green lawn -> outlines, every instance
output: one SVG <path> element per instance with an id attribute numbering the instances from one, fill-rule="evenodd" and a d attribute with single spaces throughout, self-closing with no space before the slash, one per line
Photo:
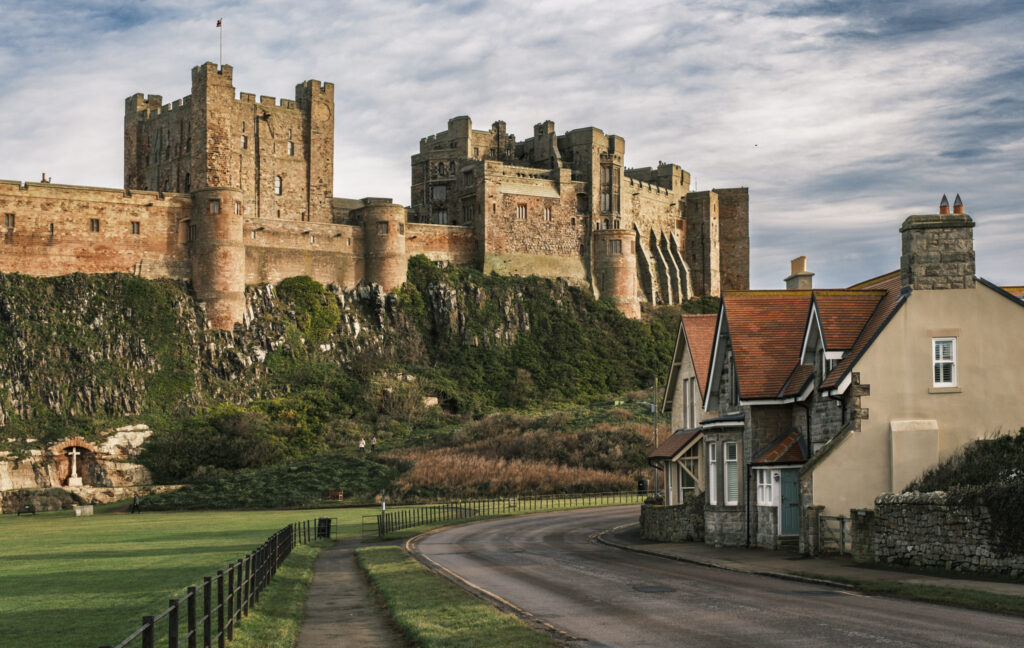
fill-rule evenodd
<path id="1" fill-rule="evenodd" d="M 343 536 L 359 535 L 361 517 L 368 509 L 347 509 L 124 514 L 102 511 L 99 507 L 96 516 L 76 518 L 67 513 L 17 517 L 9 514 L 0 519 L 0 645 L 22 648 L 51 648 L 58 645 L 90 647 L 117 643 L 140 625 L 143 615 L 154 615 L 166 607 L 170 598 L 182 595 L 186 586 L 195 584 L 260 545 L 273 532 L 288 523 L 322 516 L 338 518 Z M 301 602 L 296 614 L 301 618 Z M 309 565 L 296 567 L 308 571 Z"/>

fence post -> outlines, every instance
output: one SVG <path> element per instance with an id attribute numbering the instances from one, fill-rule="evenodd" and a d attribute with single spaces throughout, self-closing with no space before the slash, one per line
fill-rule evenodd
<path id="1" fill-rule="evenodd" d="M 235 593 L 234 589 L 235 583 L 235 563 L 231 563 L 228 569 L 228 585 L 227 608 L 227 640 L 233 640 L 234 612 L 234 603 Z"/>
<path id="2" fill-rule="evenodd" d="M 170 610 L 168 616 L 168 648 L 178 648 L 179 644 L 179 601 L 176 599 L 170 599 L 169 604 Z"/>
<path id="3" fill-rule="evenodd" d="M 843 555 L 845 553 L 846 541 L 846 524 L 847 520 L 844 516 L 840 515 L 839 518 L 840 527 L 839 550 L 840 555 Z"/>
<path id="4" fill-rule="evenodd" d="M 143 616 L 142 648 L 154 648 L 154 616 Z"/>
<path id="5" fill-rule="evenodd" d="M 203 614 L 204 642 L 203 644 L 204 648 L 211 648 L 212 626 L 212 581 L 211 577 L 204 577 L 203 592 L 204 590 Z"/>
<path id="6" fill-rule="evenodd" d="M 197 590 L 194 585 L 187 588 L 187 601 L 186 605 L 187 611 L 187 629 L 188 633 L 187 642 L 188 648 L 196 648 L 197 642 L 196 607 Z"/>
<path id="7" fill-rule="evenodd" d="M 224 575 L 223 570 L 217 570 L 217 606 L 218 628 L 218 648 L 224 648 L 225 643 L 224 622 Z"/>

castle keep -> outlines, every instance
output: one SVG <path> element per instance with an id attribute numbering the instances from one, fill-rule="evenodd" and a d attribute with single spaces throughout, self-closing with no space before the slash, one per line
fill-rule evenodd
<path id="1" fill-rule="evenodd" d="M 412 198 L 409 210 L 384 198 L 349 199 L 333 197 L 334 85 L 311 80 L 297 86 L 294 100 L 235 93 L 231 66 L 206 63 L 192 69 L 192 94 L 167 105 L 156 95 L 136 94 L 126 100 L 124 131 L 124 190 L 0 180 L 0 213 L 4 214 L 0 271 L 39 275 L 126 272 L 149 278 L 189 279 L 213 327 L 228 329 L 244 319 L 244 286 L 301 275 L 349 288 L 364 280 L 391 290 L 405 282 L 408 256 L 423 253 L 434 261 L 473 265 L 489 272 L 560 277 L 588 287 L 632 318 L 640 315 L 640 302 L 675 303 L 695 295 L 718 295 L 722 289 L 747 289 L 749 248 L 746 188 L 689 192 L 689 174 L 674 164 L 632 170 L 623 167 L 624 139 L 589 127 L 557 136 L 551 121 L 537 125 L 533 137 L 518 143 L 499 121 L 488 131 L 473 131 L 468 117 L 453 118 L 447 131 L 423 139 L 412 161 Z"/>

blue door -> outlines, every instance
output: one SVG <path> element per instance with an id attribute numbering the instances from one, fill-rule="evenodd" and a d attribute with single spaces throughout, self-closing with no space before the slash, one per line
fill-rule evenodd
<path id="1" fill-rule="evenodd" d="M 781 469 L 780 535 L 797 535 L 800 531 L 798 469 Z"/>

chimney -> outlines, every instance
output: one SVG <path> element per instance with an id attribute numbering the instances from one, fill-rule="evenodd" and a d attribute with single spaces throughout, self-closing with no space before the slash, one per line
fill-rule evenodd
<path id="1" fill-rule="evenodd" d="M 969 215 L 963 213 L 963 206 L 958 195 L 952 215 L 948 211 L 948 202 L 944 195 L 939 214 L 909 216 L 904 222 L 900 230 L 902 238 L 901 282 L 903 290 L 965 289 L 974 287 L 975 255 L 973 248 L 973 228 L 975 224 Z"/>
<path id="2" fill-rule="evenodd" d="M 787 290 L 812 290 L 812 278 L 815 273 L 808 272 L 806 266 L 807 256 L 801 256 L 791 260 L 791 274 L 785 280 Z"/>
<path id="3" fill-rule="evenodd" d="M 953 214 L 963 214 L 963 204 L 959 194 L 957 194 L 954 201 L 953 206 Z"/>

